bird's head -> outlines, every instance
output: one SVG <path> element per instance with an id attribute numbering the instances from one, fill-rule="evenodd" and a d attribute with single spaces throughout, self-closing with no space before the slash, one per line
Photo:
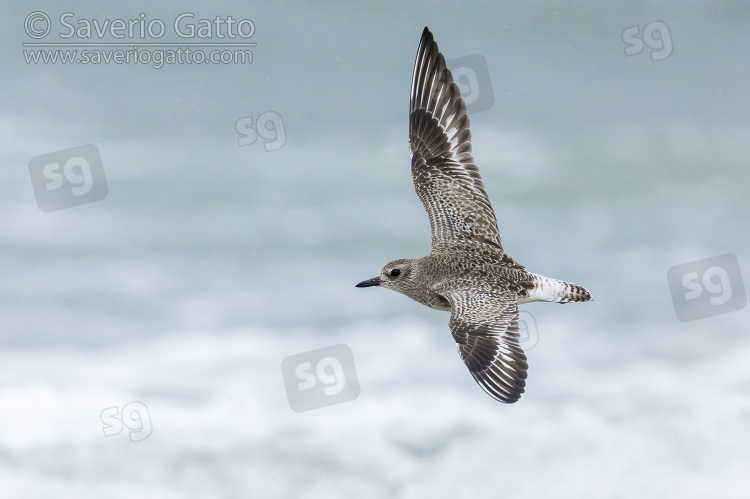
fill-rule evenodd
<path id="1" fill-rule="evenodd" d="M 358 283 L 355 287 L 363 287 L 380 286 L 386 288 L 411 296 L 411 292 L 415 286 L 415 278 L 417 271 L 417 260 L 403 259 L 399 259 L 388 263 L 383 268 L 379 276 Z"/>

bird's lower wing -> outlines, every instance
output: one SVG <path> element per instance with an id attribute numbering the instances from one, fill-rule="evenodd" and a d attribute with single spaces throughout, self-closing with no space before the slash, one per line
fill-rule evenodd
<path id="1" fill-rule="evenodd" d="M 518 327 L 519 313 L 515 297 L 510 293 L 498 293 L 469 290 L 454 290 L 441 293 L 451 303 L 451 316 L 449 324 L 453 337 L 458 344 L 458 351 L 475 380 L 490 396 L 499 401 L 507 403 L 517 402 L 524 390 L 528 366 L 526 357 L 519 343 L 519 331 Z"/>

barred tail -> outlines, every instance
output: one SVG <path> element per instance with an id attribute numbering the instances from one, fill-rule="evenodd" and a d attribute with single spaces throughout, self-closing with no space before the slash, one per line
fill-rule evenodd
<path id="1" fill-rule="evenodd" d="M 571 283 L 550 278 L 535 274 L 529 274 L 533 277 L 534 287 L 528 291 L 530 297 L 519 300 L 519 303 L 538 301 L 546 301 L 562 303 L 575 302 L 583 302 L 592 300 L 591 294 L 584 287 Z"/>

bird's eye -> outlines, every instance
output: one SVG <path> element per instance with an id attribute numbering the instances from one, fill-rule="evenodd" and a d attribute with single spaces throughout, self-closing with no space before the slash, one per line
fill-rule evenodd
<path id="1" fill-rule="evenodd" d="M 400 275 L 400 270 L 398 269 L 393 269 L 390 274 L 395 277 Z"/>

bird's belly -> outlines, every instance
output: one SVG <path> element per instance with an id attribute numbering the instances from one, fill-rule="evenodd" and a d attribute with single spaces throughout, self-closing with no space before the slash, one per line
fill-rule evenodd
<path id="1" fill-rule="evenodd" d="M 517 304 L 522 304 L 540 301 L 538 298 L 532 298 L 529 296 L 521 296 L 519 295 L 517 299 Z"/>
<path id="2" fill-rule="evenodd" d="M 451 306 L 447 299 L 440 295 L 435 293 L 433 293 L 424 300 L 418 300 L 423 304 L 429 307 L 437 310 L 446 311 L 451 311 Z"/>

